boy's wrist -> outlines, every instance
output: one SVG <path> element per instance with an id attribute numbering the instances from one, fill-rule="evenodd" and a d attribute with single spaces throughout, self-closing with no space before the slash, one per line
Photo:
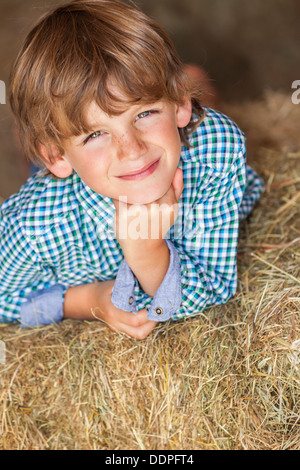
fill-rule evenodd
<path id="1" fill-rule="evenodd" d="M 129 239 L 124 240 L 119 240 L 119 243 L 122 249 L 124 256 L 127 261 L 137 261 L 150 258 L 157 255 L 162 250 L 164 250 L 165 242 L 163 239 L 135 239 L 137 240 Z"/>
<path id="2" fill-rule="evenodd" d="M 170 252 L 165 240 L 141 240 L 141 242 L 149 242 L 147 243 L 133 244 L 123 251 L 124 256 L 127 263 L 137 279 L 140 285 L 146 294 L 152 297 L 155 295 L 157 289 L 163 280 L 168 270 L 170 259 Z"/>

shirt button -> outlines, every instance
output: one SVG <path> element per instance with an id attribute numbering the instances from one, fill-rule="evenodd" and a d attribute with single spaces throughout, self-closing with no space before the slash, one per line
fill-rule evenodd
<path id="1" fill-rule="evenodd" d="M 160 316 L 161 315 L 163 314 L 163 309 L 159 307 L 158 306 L 155 310 L 156 315 Z"/>
<path id="2" fill-rule="evenodd" d="M 129 297 L 128 302 L 129 305 L 132 305 L 134 301 L 134 299 L 131 295 L 131 297 Z"/>

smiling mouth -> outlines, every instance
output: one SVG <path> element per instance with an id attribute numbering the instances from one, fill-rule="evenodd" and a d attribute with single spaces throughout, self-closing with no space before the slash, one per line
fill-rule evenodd
<path id="1" fill-rule="evenodd" d="M 149 165 L 148 165 L 141 169 L 134 172 L 129 173 L 125 175 L 118 176 L 118 178 L 125 180 L 133 180 L 142 179 L 146 177 L 151 175 L 157 169 L 160 159 L 159 159 L 154 162 Z"/>

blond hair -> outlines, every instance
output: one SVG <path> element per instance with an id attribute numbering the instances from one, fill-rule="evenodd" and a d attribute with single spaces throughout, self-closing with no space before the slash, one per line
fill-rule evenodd
<path id="1" fill-rule="evenodd" d="M 188 96 L 192 99 L 194 110 L 199 113 L 201 108 L 198 90 L 193 89 L 171 40 L 158 24 L 136 8 L 116 0 L 96 0 L 92 1 L 76 0 L 55 9 L 42 18 L 27 37 L 12 69 L 10 84 L 10 103 L 19 128 L 25 153 L 36 164 L 43 166 L 43 158 L 39 150 L 40 143 L 55 145 L 63 155 L 63 139 L 89 132 L 84 111 L 89 104 L 94 101 L 109 115 L 119 114 L 122 106 L 144 102 L 154 102 L 163 98 L 179 104 Z M 127 101 L 121 103 L 117 97 L 112 95 L 108 85 L 113 81 L 121 91 Z"/>

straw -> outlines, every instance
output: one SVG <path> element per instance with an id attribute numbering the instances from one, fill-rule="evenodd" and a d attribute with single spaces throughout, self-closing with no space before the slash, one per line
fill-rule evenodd
<path id="1" fill-rule="evenodd" d="M 299 124 L 300 108 L 291 103 L 290 97 L 269 91 L 262 100 L 224 107 L 225 111 L 235 119 L 248 136 L 249 160 L 266 182 L 266 191 L 250 218 L 241 225 L 238 255 L 239 284 L 237 294 L 226 305 L 209 308 L 189 319 L 159 325 L 145 341 L 138 341 L 110 331 L 103 323 L 67 321 L 57 325 L 23 331 L 16 326 L 1 325 L 0 336 L 6 347 L 6 363 L 0 365 L 0 449 L 39 449 L 182 450 L 206 449 L 211 450 L 300 450 L 300 252 L 299 181 L 300 165 Z"/>

